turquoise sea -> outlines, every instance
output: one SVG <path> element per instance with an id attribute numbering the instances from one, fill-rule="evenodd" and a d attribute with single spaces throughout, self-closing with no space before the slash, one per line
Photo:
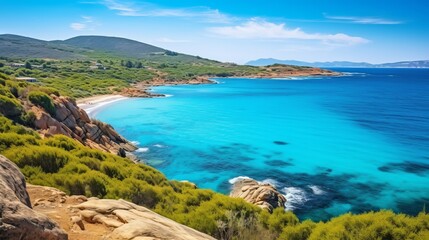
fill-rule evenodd
<path id="1" fill-rule="evenodd" d="M 152 91 L 169 95 L 165 98 L 141 99 L 128 99 L 111 104 L 96 113 L 96 118 L 108 122 L 126 138 L 136 142 L 139 148 L 136 154 L 146 162 L 160 170 L 170 179 L 187 180 L 195 183 L 201 188 L 207 188 L 227 194 L 235 177 L 248 177 L 274 184 L 288 199 L 285 209 L 294 211 L 300 218 L 325 219 L 350 211 L 355 213 L 386 208 L 415 215 L 429 202 L 429 69 L 335 69 L 345 73 L 342 77 L 296 78 L 291 80 L 271 79 L 216 79 L 220 84 L 158 87 Z"/>

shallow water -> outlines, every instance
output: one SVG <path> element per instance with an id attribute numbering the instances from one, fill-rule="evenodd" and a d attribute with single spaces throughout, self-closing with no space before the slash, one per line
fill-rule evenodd
<path id="1" fill-rule="evenodd" d="M 348 211 L 359 212 L 384 208 L 390 208 L 396 211 L 414 214 L 422 210 L 424 203 L 429 203 L 429 69 L 339 69 L 348 75 L 340 77 L 312 78 L 296 78 L 292 81 L 261 79 L 217 79 L 221 84 L 211 85 L 156 87 L 154 91 L 173 95 L 167 98 L 143 99 L 130 99 L 114 103 L 97 113 L 96 117 L 111 124 L 128 139 L 138 142 L 140 149 L 136 153 L 171 179 L 194 181 L 200 188 L 208 188 L 228 194 L 231 184 L 227 181 L 240 175 L 275 184 L 288 198 L 286 208 L 294 211 L 300 218 L 325 219 Z"/>

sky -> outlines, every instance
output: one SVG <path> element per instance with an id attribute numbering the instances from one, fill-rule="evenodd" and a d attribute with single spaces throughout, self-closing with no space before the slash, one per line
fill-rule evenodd
<path id="1" fill-rule="evenodd" d="M 44 40 L 62 40 L 81 35 L 97 35 L 123 37 L 139 41 L 179 52 L 227 62 L 243 63 L 260 58 L 274 58 L 286 60 L 315 61 L 354 61 L 376 63 L 429 59 L 429 3 L 423 0 L 257 0 L 94 0 L 0 0 L 0 33 L 16 34 Z"/>

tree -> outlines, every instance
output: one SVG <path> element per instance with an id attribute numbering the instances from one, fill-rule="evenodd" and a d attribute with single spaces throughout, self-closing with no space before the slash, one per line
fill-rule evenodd
<path id="1" fill-rule="evenodd" d="M 135 67 L 138 68 L 143 68 L 143 66 L 141 62 L 136 62 Z"/>
<path id="2" fill-rule="evenodd" d="M 27 61 L 26 63 L 25 61 L 25 68 L 28 69 L 32 69 L 32 65 Z"/>
<path id="3" fill-rule="evenodd" d="M 132 62 L 128 60 L 125 64 L 125 67 L 130 68 L 134 67 L 133 66 L 133 63 Z"/>

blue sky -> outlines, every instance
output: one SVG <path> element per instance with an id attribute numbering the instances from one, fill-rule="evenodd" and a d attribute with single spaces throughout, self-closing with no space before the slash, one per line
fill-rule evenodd
<path id="1" fill-rule="evenodd" d="M 423 0 L 332 0 L 328 1 L 318 0 L 264 0 L 228 0 L 158 0 L 83 0 L 77 1 L 59 0 L 1 0 L 0 33 L 12 33 L 47 40 L 61 40 L 80 35 L 100 35 L 124 37 L 144 42 L 176 51 L 228 62 L 244 63 L 250 60 L 269 57 L 307 61 L 333 61 L 337 60 L 364 61 L 374 63 L 429 59 L 429 19 L 428 4 Z"/>

